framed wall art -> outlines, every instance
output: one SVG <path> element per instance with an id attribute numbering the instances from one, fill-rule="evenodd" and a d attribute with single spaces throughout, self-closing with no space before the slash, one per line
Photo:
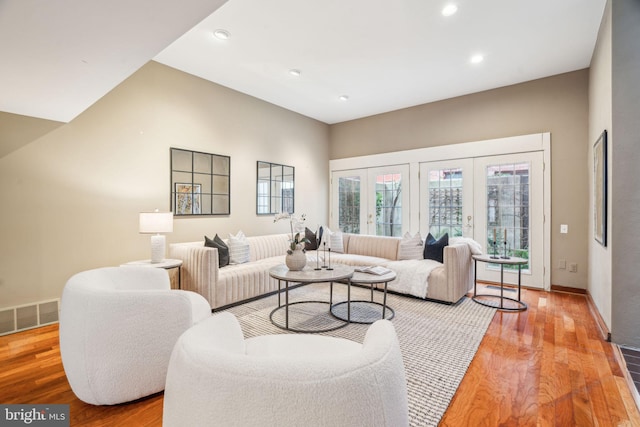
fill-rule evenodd
<path id="1" fill-rule="evenodd" d="M 594 214 L 594 238 L 603 246 L 607 247 L 607 132 L 605 129 L 594 144 L 593 153 L 593 196 L 594 204 L 593 208 Z"/>

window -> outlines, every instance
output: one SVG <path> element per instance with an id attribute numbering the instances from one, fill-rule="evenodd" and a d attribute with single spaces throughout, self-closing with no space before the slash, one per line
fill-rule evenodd
<path id="1" fill-rule="evenodd" d="M 461 168 L 447 168 L 438 170 L 434 169 L 429 171 L 428 189 L 429 193 L 428 205 L 429 219 L 429 231 L 434 237 L 438 238 L 448 233 L 450 237 L 463 235 L 463 213 L 463 172 Z"/>
<path id="2" fill-rule="evenodd" d="M 487 166 L 487 248 L 492 248 L 495 244 L 497 252 L 513 256 L 529 259 L 529 173 L 530 167 L 529 163 L 507 163 Z M 521 266 L 523 270 L 528 270 L 528 265 Z M 505 269 L 509 267 L 518 269 L 514 266 L 505 266 Z"/>
<path id="3" fill-rule="evenodd" d="M 176 216 L 192 215 L 230 215 L 230 157 L 187 150 L 171 148 L 171 208 Z"/>
<path id="4" fill-rule="evenodd" d="M 338 224 L 339 229 L 348 233 L 360 234 L 360 175 L 339 177 L 338 182 L 339 207 Z"/>

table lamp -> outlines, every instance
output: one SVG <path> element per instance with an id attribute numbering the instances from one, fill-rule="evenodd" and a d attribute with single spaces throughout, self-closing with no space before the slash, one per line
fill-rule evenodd
<path id="1" fill-rule="evenodd" d="M 173 231 L 173 212 L 160 212 L 156 210 L 153 212 L 144 212 L 140 213 L 139 222 L 139 232 L 142 234 L 153 234 L 151 237 L 151 263 L 159 263 L 164 260 L 165 254 L 166 241 L 165 236 L 159 233 L 169 233 Z"/>

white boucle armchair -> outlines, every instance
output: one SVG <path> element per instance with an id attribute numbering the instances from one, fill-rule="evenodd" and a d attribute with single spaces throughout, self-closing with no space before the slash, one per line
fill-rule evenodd
<path id="1" fill-rule="evenodd" d="M 226 427 L 313 426 L 387 426 L 400 427 L 408 425 L 408 403 L 405 373 L 398 341 L 393 324 L 387 320 L 379 320 L 369 327 L 362 344 L 341 338 L 308 334 L 287 334 L 259 336 L 245 340 L 240 326 L 234 315 L 223 311 L 196 325 L 184 333 L 177 342 L 170 360 L 164 398 L 163 427 L 169 427 L 221 425 Z"/>
<path id="2" fill-rule="evenodd" d="M 195 323 L 211 316 L 211 307 L 204 297 L 194 292 L 171 290 L 169 277 L 166 270 L 159 268 L 125 266 L 101 268 L 82 272 L 70 278 L 64 288 L 61 301 L 60 324 L 60 351 L 65 373 L 75 395 L 84 402 L 96 405 L 108 405 L 131 401 L 163 390 L 169 361 L 172 349 L 181 334 Z"/>

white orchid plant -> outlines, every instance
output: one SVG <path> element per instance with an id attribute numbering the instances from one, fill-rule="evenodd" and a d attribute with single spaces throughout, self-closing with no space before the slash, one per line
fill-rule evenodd
<path id="1" fill-rule="evenodd" d="M 290 246 L 287 252 L 289 255 L 293 254 L 293 251 L 297 249 L 298 245 L 311 242 L 304 235 L 305 229 L 304 222 L 306 219 L 306 213 L 299 216 L 285 212 L 276 214 L 274 219 L 274 223 L 279 221 L 283 219 L 289 219 L 291 236 L 290 241 Z M 305 250 L 304 245 L 302 249 L 303 253 Z"/>

